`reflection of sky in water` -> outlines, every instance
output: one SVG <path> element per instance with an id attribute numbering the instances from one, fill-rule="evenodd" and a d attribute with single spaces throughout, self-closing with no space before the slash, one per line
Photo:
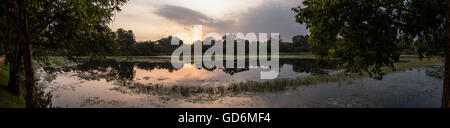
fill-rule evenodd
<path id="1" fill-rule="evenodd" d="M 134 71 L 136 72 L 135 77 L 133 81 L 144 84 L 150 84 L 148 83 L 167 85 L 199 85 L 204 86 L 225 85 L 229 83 L 243 82 L 251 80 L 252 81 L 260 81 L 260 73 L 263 71 L 267 71 L 270 69 L 258 68 L 251 68 L 246 71 L 241 72 L 233 74 L 229 74 L 225 72 L 221 69 L 214 69 L 212 72 L 202 68 L 199 69 L 190 64 L 185 64 L 182 68 L 171 72 L 166 69 L 154 69 L 150 71 L 134 67 Z M 293 66 L 285 64 L 280 68 L 280 72 L 278 78 L 291 78 L 306 77 L 311 75 L 311 73 L 299 72 L 292 71 Z"/>
<path id="2" fill-rule="evenodd" d="M 180 96 L 170 95 L 170 91 L 167 95 L 149 94 L 128 92 L 117 88 L 121 80 L 108 80 L 104 78 L 92 79 L 87 79 L 80 77 L 79 72 L 68 70 L 65 72 L 54 72 L 48 73 L 40 71 L 40 85 L 44 87 L 44 91 L 53 95 L 52 101 L 53 106 L 60 107 L 439 107 L 442 90 L 442 80 L 428 76 L 427 68 L 410 70 L 388 74 L 383 80 L 379 81 L 367 78 L 337 82 L 325 83 L 308 86 L 300 86 L 294 89 L 279 92 L 263 93 L 259 93 L 249 92 L 243 95 L 229 96 L 219 96 L 219 94 L 202 94 L 190 96 Z M 249 69 L 232 73 L 226 72 L 222 69 L 217 69 L 211 70 L 192 68 L 183 68 L 175 70 L 170 70 L 166 68 L 153 68 L 150 70 L 142 69 L 136 66 L 132 66 L 133 75 L 131 82 L 141 83 L 145 84 L 150 83 L 181 85 L 187 85 L 191 86 L 196 85 L 204 86 L 219 85 L 250 80 L 259 80 L 259 73 L 267 69 Z M 280 68 L 279 78 L 288 78 L 307 77 L 314 74 L 305 72 L 297 72 L 305 70 L 289 64 L 283 64 Z M 113 76 L 121 73 L 109 73 L 105 73 Z M 134 88 L 134 86 L 129 86 L 128 88 Z"/>

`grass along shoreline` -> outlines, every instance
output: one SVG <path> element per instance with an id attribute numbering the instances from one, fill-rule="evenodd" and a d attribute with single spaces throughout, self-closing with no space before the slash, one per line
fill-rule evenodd
<path id="1" fill-rule="evenodd" d="M 10 93 L 7 89 L 7 87 L 9 79 L 9 66 L 0 66 L 0 104 L 0 108 L 25 108 L 26 106 L 25 101 L 24 94 L 22 91 L 17 95 Z M 23 90 L 25 89 L 21 89 L 19 90 Z"/>

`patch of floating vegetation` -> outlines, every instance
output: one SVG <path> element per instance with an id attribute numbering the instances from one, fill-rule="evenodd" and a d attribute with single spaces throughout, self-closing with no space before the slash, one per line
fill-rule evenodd
<path id="1" fill-rule="evenodd" d="M 426 67 L 429 67 L 427 68 L 429 69 L 424 72 L 429 76 L 439 79 L 443 80 L 444 76 L 444 72 L 443 68 L 444 69 L 443 65 L 430 65 Z"/>

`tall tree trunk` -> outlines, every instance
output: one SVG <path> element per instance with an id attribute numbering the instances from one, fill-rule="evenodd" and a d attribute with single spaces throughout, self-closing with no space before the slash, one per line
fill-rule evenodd
<path id="1" fill-rule="evenodd" d="M 443 91 L 442 102 L 442 108 L 450 108 L 450 68 L 450 3 L 449 1 L 447 6 L 448 6 L 446 10 L 446 19 L 445 30 L 446 28 L 445 37 L 446 48 L 445 51 L 445 60 L 444 79 Z"/>
<path id="2" fill-rule="evenodd" d="M 22 51 L 23 51 L 24 57 L 23 55 L 25 69 L 26 75 L 26 104 L 27 108 L 36 108 L 40 107 L 40 105 L 38 101 L 36 86 L 35 72 L 33 67 L 32 60 L 32 56 L 31 43 L 28 41 L 26 41 L 26 42 L 23 47 L 24 47 Z"/>
<path id="3" fill-rule="evenodd" d="M 8 85 L 8 89 L 14 94 L 19 94 L 19 93 L 18 74 L 22 60 L 22 50 L 21 45 L 18 45 L 22 42 L 20 41 L 13 47 L 15 47 L 10 55 L 10 75 Z"/>

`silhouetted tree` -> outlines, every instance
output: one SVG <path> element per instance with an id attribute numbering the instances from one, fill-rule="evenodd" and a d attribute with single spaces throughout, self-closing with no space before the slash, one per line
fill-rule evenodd
<path id="1" fill-rule="evenodd" d="M 309 46 L 308 40 L 309 36 L 307 35 L 296 35 L 298 36 L 294 36 L 292 39 L 293 43 L 295 48 L 293 48 L 297 51 L 301 51 L 304 52 L 309 50 L 310 44 Z"/>
<path id="2" fill-rule="evenodd" d="M 116 32 L 116 40 L 120 45 L 120 51 L 121 55 L 126 55 L 127 57 L 130 53 L 130 50 L 131 52 L 133 46 L 136 42 L 134 34 L 132 30 L 125 30 L 121 28 L 119 28 Z"/>

